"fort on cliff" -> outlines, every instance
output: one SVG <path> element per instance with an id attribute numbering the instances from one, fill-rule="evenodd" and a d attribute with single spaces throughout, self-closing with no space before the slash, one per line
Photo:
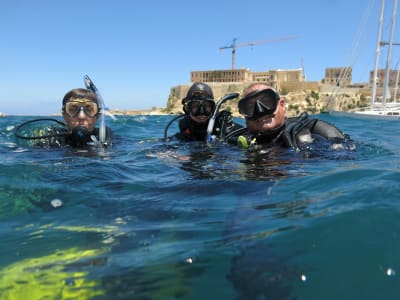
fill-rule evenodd
<path id="1" fill-rule="evenodd" d="M 262 72 L 253 72 L 247 69 L 196 71 L 192 71 L 190 75 L 190 84 L 184 85 L 179 85 L 171 88 L 166 107 L 163 112 L 173 114 L 182 112 L 182 108 L 181 99 L 184 98 L 188 90 L 192 83 L 198 81 L 207 83 L 212 87 L 215 99 L 219 99 L 224 95 L 229 93 L 236 92 L 242 95 L 243 90 L 252 83 L 257 82 L 264 82 L 278 90 L 285 100 L 289 117 L 304 111 L 311 113 L 319 113 L 331 110 L 344 111 L 358 107 L 367 106 L 370 102 L 373 71 L 370 72 L 370 79 L 368 83 L 352 83 L 352 67 L 337 67 L 335 68 L 326 68 L 325 73 L 325 77 L 320 81 L 306 81 L 303 70 L 301 69 L 283 70 L 279 69 Z M 234 115 L 238 115 L 237 108 L 237 104 L 238 98 L 232 101 L 227 102 L 223 108 L 231 111 Z M 378 72 L 378 85 L 377 96 L 381 95 L 385 71 L 380 69 Z M 390 71 L 391 81 L 390 88 L 394 89 L 395 70 Z"/>

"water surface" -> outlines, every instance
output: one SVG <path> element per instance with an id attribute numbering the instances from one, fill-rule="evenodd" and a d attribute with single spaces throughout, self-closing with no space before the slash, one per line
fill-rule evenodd
<path id="1" fill-rule="evenodd" d="M 0 299 L 384 299 L 397 298 L 400 292 L 400 224 L 399 219 L 400 143 L 398 122 L 323 115 L 317 116 L 335 124 L 355 140 L 357 147 L 355 151 L 316 151 L 306 155 L 289 150 L 268 152 L 260 156 L 254 156 L 228 145 L 183 144 L 163 141 L 164 129 L 173 116 L 151 116 L 119 117 L 117 121 L 107 121 L 115 134 L 114 145 L 102 151 L 78 151 L 71 149 L 39 149 L 18 145 L 13 135 L 13 127 L 34 117 L 0 117 L 0 232 Z M 168 131 L 171 135 L 178 130 L 175 123 Z"/>

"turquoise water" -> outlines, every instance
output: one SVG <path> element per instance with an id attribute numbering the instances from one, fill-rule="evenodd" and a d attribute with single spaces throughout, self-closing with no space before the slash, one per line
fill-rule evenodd
<path id="1" fill-rule="evenodd" d="M 233 147 L 220 145 L 182 144 L 162 141 L 164 128 L 172 116 L 152 116 L 122 117 L 108 123 L 116 135 L 113 147 L 102 151 L 85 152 L 68 149 L 34 149 L 16 145 L 12 129 L 30 117 L 0 117 L 0 299 L 397 299 L 400 292 L 400 171 L 400 122 L 321 115 L 319 117 L 336 124 L 356 141 L 357 151 L 312 151 L 306 155 L 289 151 L 273 151 L 254 157 Z M 175 123 L 168 132 L 173 135 L 177 129 Z"/>

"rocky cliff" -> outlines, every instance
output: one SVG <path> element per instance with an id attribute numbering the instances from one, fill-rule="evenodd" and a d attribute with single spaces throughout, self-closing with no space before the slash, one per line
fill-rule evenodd
<path id="1" fill-rule="evenodd" d="M 330 89 L 326 87 L 313 90 L 280 91 L 281 97 L 285 99 L 288 116 L 295 116 L 304 111 L 313 114 L 324 112 L 331 110 L 344 111 L 357 107 L 364 106 L 368 104 L 365 96 L 357 89 L 338 90 L 333 88 Z M 181 101 L 185 96 L 190 85 L 180 85 L 171 88 L 166 107 L 164 112 L 170 114 L 177 114 L 182 112 L 182 105 Z M 213 90 L 215 99 L 219 99 L 226 94 L 235 92 L 242 95 L 244 90 L 250 83 L 209 83 Z M 226 102 L 221 109 L 226 109 L 232 112 L 235 116 L 239 116 L 237 106 L 239 98 Z"/>

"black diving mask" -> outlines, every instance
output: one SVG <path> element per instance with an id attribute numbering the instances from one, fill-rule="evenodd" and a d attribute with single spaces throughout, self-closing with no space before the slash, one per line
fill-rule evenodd
<path id="1" fill-rule="evenodd" d="M 201 99 L 196 99 L 190 100 L 185 104 L 188 112 L 194 116 L 199 116 L 201 115 L 210 116 L 213 112 L 215 108 L 215 102 L 212 100 L 207 99 L 203 99 L 199 98 Z"/>
<path id="2" fill-rule="evenodd" d="M 268 88 L 263 90 L 256 90 L 252 92 L 245 97 L 240 100 L 238 104 L 239 112 L 246 118 L 252 119 L 257 118 L 261 116 L 268 115 L 272 115 L 276 111 L 278 103 L 280 99 L 279 93 L 272 89 Z"/>

